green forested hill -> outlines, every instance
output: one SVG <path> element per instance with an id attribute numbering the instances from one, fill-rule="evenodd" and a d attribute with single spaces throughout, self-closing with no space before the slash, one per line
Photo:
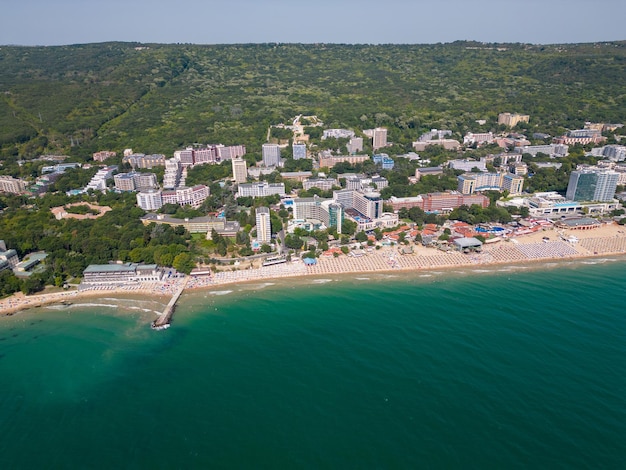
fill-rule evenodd
<path id="1" fill-rule="evenodd" d="M 584 121 L 626 122 L 626 42 L 553 46 L 499 45 L 459 42 L 434 45 L 310 45 L 286 44 L 236 45 L 142 45 L 131 43 L 111 43 L 50 47 L 0 47 L 0 150 L 2 156 L 34 156 L 45 152 L 66 153 L 86 158 L 96 150 L 132 148 L 143 153 L 168 153 L 189 143 L 245 143 L 251 152 L 260 150 L 268 125 L 287 120 L 300 113 L 316 114 L 330 126 L 360 127 L 388 126 L 391 140 L 406 145 L 430 127 L 449 128 L 459 133 L 481 128 L 473 121 L 486 118 L 492 127 L 498 112 L 530 113 L 532 127 L 554 133 L 581 126 Z"/>

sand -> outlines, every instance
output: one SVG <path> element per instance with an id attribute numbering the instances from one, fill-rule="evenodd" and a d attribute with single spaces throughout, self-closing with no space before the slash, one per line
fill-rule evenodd
<path id="1" fill-rule="evenodd" d="M 454 267 L 522 264 L 535 261 L 558 260 L 599 256 L 626 254 L 626 228 L 613 223 L 589 230 L 556 229 L 552 228 L 483 246 L 482 252 L 466 254 L 454 251 L 447 252 L 412 244 L 413 254 L 401 254 L 398 247 L 384 247 L 379 250 L 369 249 L 361 256 L 320 257 L 316 265 L 307 266 L 300 260 L 267 267 L 251 268 L 246 269 L 242 266 L 234 266 L 208 276 L 191 277 L 187 281 L 186 289 L 204 289 L 229 284 L 260 280 L 267 280 L 288 277 L 315 276 L 334 274 L 352 274 L 394 271 L 412 271 Z M 76 290 L 28 296 L 19 293 L 0 301 L 0 314 L 11 314 L 21 310 L 54 303 L 71 302 L 80 298 L 117 294 L 136 294 L 160 298 L 166 303 L 185 279 L 177 279 L 164 282 L 154 282 L 122 287 L 98 287 L 87 290 Z M 579 239 L 576 243 L 567 242 L 572 237 Z"/>

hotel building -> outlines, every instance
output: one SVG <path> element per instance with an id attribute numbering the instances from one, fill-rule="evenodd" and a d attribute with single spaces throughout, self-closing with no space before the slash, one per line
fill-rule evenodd
<path id="1" fill-rule="evenodd" d="M 262 145 L 262 155 L 263 165 L 266 167 L 275 167 L 280 166 L 280 148 L 278 144 L 273 144 L 267 143 Z"/>
<path id="2" fill-rule="evenodd" d="M 246 183 L 248 174 L 247 171 L 247 164 L 245 160 L 241 158 L 233 158 L 231 161 L 232 165 L 233 177 L 235 183 Z"/>
<path id="3" fill-rule="evenodd" d="M 257 241 L 261 243 L 269 243 L 271 240 L 271 230 L 270 209 L 267 207 L 257 207 L 256 210 L 256 221 Z"/>

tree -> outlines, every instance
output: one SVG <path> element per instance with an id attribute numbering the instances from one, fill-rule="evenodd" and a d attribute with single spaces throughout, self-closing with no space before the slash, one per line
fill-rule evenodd
<path id="1" fill-rule="evenodd" d="M 349 219 L 344 219 L 342 223 L 342 233 L 351 236 L 355 234 L 357 227 L 357 223 Z"/>
<path id="2" fill-rule="evenodd" d="M 190 254 L 186 252 L 177 255 L 174 259 L 173 263 L 173 267 L 178 271 L 186 274 L 190 274 L 195 265 L 194 261 L 192 259 Z"/>
<path id="3" fill-rule="evenodd" d="M 356 234 L 355 239 L 359 242 L 364 242 L 368 240 L 368 238 L 367 234 L 363 231 L 360 231 Z"/>

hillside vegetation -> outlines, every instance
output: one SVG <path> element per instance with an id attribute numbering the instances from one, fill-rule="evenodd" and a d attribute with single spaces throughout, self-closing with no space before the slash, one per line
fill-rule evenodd
<path id="1" fill-rule="evenodd" d="M 290 120 L 299 113 L 318 115 L 329 127 L 389 127 L 389 139 L 406 146 L 422 132 L 433 127 L 453 129 L 456 133 L 487 130 L 501 111 L 531 114 L 530 126 L 556 134 L 567 128 L 581 128 L 583 121 L 626 122 L 626 42 L 554 46 L 504 45 L 460 42 L 434 45 L 305 45 L 297 44 L 217 45 L 212 46 L 111 43 L 50 47 L 0 47 L 0 157 L 31 157 L 43 153 L 64 153 L 87 159 L 95 150 L 131 148 L 142 153 L 169 153 L 191 143 L 247 144 L 249 152 L 258 152 L 265 139 L 268 125 Z M 477 119 L 488 119 L 487 129 L 475 123 Z"/>

